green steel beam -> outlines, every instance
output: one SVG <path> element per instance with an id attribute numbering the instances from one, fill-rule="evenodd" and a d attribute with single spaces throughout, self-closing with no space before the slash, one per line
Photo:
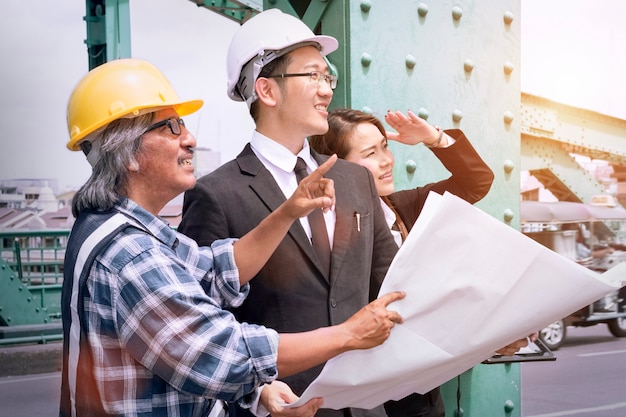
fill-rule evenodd
<path id="1" fill-rule="evenodd" d="M 318 26 L 321 19 L 327 9 L 329 4 L 332 0 L 323 1 L 319 0 L 315 0 L 310 3 L 305 13 L 302 17 L 303 22 L 315 30 Z"/>
<path id="2" fill-rule="evenodd" d="M 86 0 L 86 13 L 85 17 L 87 37 L 85 41 L 88 53 L 88 62 L 90 70 L 104 63 L 115 59 L 131 57 L 129 0 Z"/>
<path id="3" fill-rule="evenodd" d="M 588 110 L 578 108 L 559 103 L 543 98 L 524 93 L 522 93 L 522 109 L 521 132 L 526 135 L 558 141 L 568 151 L 608 161 L 616 165 L 626 167 L 626 120 L 616 118 Z"/>
<path id="4" fill-rule="evenodd" d="M 46 309 L 41 307 L 40 303 L 36 296 L 29 291 L 27 285 L 19 279 L 18 275 L 11 269 L 7 262 L 0 258 L 0 326 L 11 326 L 33 324 L 43 324 L 49 322 L 48 314 Z"/>
<path id="5" fill-rule="evenodd" d="M 238 1 L 229 1 L 189 0 L 199 7 L 202 7 L 214 12 L 222 15 L 241 24 L 263 10 L 271 8 L 277 8 L 287 13 L 302 19 L 304 23 L 314 30 L 318 27 L 322 16 L 331 0 L 308 0 L 300 1 L 278 0 Z"/>
<path id="6" fill-rule="evenodd" d="M 202 7 L 214 12 L 222 15 L 229 19 L 242 24 L 256 14 L 263 10 L 262 0 L 248 1 L 202 0 L 190 0 L 199 7 Z"/>
<path id="7" fill-rule="evenodd" d="M 263 0 L 263 11 L 271 8 L 275 8 L 279 9 L 285 13 L 292 15 L 301 19 L 304 13 L 303 6 L 305 10 L 307 5 L 302 3 L 309 3 L 305 0 L 304 2 L 300 1 L 278 0 Z M 308 26 L 312 28 L 315 26 Z"/>
<path id="8" fill-rule="evenodd" d="M 333 107 L 343 106 L 364 110 L 380 117 L 389 109 L 412 110 L 433 124 L 462 129 L 495 172 L 496 178 L 490 194 L 478 204 L 483 210 L 515 227 L 519 215 L 520 123 L 520 0 L 505 0 L 497 2 L 461 2 L 450 0 L 431 2 L 395 1 L 385 2 L 336 0 L 329 3 L 321 18 L 321 33 L 337 37 L 340 49 L 328 57 L 336 65 L 340 74 L 340 82 L 333 99 Z M 448 416 L 521 416 L 519 364 L 479 365 L 442 386 Z M 392 143 L 396 161 L 394 173 L 397 189 L 405 189 L 449 176 L 429 150 L 421 146 L 409 147 Z M 457 410 L 457 394 L 461 398 Z"/>
<path id="9" fill-rule="evenodd" d="M 605 187 L 589 174 L 570 154 L 574 153 L 596 159 L 608 161 L 617 173 L 626 170 L 626 121 L 609 116 L 551 101 L 547 99 L 528 94 L 522 94 L 521 109 L 521 169 L 529 171 L 549 190 L 560 200 L 590 202 L 593 195 L 606 194 Z M 617 199 L 621 200 L 618 190 Z"/>
<path id="10" fill-rule="evenodd" d="M 338 49 L 329 55 L 327 59 L 331 72 L 338 76 L 338 83 L 334 93 L 330 108 L 350 107 L 350 101 L 349 93 L 351 84 L 351 73 L 350 52 L 351 48 L 350 35 L 350 23 L 351 25 L 350 12 L 351 7 L 349 1 L 341 0 L 312 0 L 304 14 L 303 21 L 317 33 L 335 37 L 339 42 Z"/>
<path id="11" fill-rule="evenodd" d="M 604 193 L 604 187 L 584 169 L 575 160 L 560 142 L 540 137 L 535 137 L 528 135 L 522 135 L 521 155 L 522 159 L 522 168 L 529 171 L 534 176 L 561 201 L 569 201 L 590 203 L 593 196 Z"/>
<path id="12" fill-rule="evenodd" d="M 512 381 L 520 381 L 521 377 L 519 364 L 479 364 L 469 371 L 446 383 L 442 388 L 442 394 L 446 400 L 446 417 L 512 417 L 521 415 L 521 404 L 519 400 L 522 388 L 520 383 L 512 384 Z M 507 391 L 515 395 L 501 395 Z"/>
<path id="13" fill-rule="evenodd" d="M 318 33 L 320 32 L 319 27 L 322 17 L 329 4 L 333 2 L 332 0 L 296 0 L 292 1 L 286 0 L 264 0 L 263 5 L 263 10 L 271 8 L 278 8 L 284 12 L 300 18 L 304 23 L 314 31 Z"/>

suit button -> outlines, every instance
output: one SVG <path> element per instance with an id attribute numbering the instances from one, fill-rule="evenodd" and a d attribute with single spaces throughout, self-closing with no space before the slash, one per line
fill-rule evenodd
<path id="1" fill-rule="evenodd" d="M 337 303 L 335 299 L 331 299 L 330 301 L 330 305 L 333 309 L 334 308 L 337 306 Z"/>

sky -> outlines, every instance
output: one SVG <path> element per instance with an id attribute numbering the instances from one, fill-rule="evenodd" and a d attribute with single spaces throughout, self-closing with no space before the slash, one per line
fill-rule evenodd
<path id="1" fill-rule="evenodd" d="M 58 180 L 59 192 L 77 188 L 87 180 L 91 170 L 81 152 L 69 152 L 65 146 L 68 137 L 65 119 L 67 100 L 76 83 L 88 70 L 84 0 L 39 1 L 3 0 L 3 7 L 0 16 L 0 56 L 4 57 L 0 71 L 0 179 L 33 178 L 53 178 Z M 521 91 L 563 103 L 626 119 L 626 26 L 621 21 L 626 14 L 626 1 L 620 0 L 521 0 Z M 198 140 L 198 145 L 220 152 L 222 163 L 234 158 L 248 140 L 254 126 L 245 105 L 229 100 L 226 95 L 226 49 L 239 24 L 186 0 L 130 0 L 132 57 L 147 59 L 163 71 L 182 99 L 202 98 L 206 103 L 198 113 L 185 117 L 185 123 Z"/>
<path id="2" fill-rule="evenodd" d="M 626 25 L 620 22 L 626 14 L 626 2 L 622 0 L 597 0 L 593 2 L 581 0 L 521 0 L 522 13 L 521 54 L 521 87 L 523 92 L 542 96 L 562 103 L 595 111 L 626 120 Z"/>

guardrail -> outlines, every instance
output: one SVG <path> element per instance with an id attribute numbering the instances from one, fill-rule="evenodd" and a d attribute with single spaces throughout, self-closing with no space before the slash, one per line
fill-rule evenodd
<path id="1" fill-rule="evenodd" d="M 63 278 L 63 263 L 69 230 L 39 230 L 35 231 L 5 230 L 0 233 L 0 345 L 19 343 L 44 342 L 61 339 L 60 325 L 61 309 L 60 303 Z"/>

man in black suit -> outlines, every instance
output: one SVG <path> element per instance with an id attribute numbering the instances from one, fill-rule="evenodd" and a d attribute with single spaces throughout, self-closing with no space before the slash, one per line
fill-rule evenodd
<path id="1" fill-rule="evenodd" d="M 185 194 L 182 221 L 178 230 L 193 238 L 201 245 L 210 245 L 215 239 L 243 236 L 280 205 L 298 185 L 294 170 L 297 160 L 302 158 L 309 173 L 329 157 L 318 154 L 309 148 L 307 137 L 328 131 L 327 112 L 337 80 L 330 72 L 323 57 L 337 48 L 337 40 L 331 37 L 316 35 L 300 20 L 274 9 L 263 12 L 243 24 L 232 40 L 228 54 L 229 96 L 236 101 L 245 101 L 256 124 L 251 140 L 237 158 L 199 180 L 196 186 Z M 325 176 L 334 180 L 336 206 L 323 214 L 322 235 L 316 235 L 317 220 L 305 217 L 293 225 L 268 262 L 252 281 L 249 297 L 235 313 L 239 320 L 268 326 L 282 332 L 299 332 L 343 322 L 375 297 L 397 249 L 385 220 L 372 176 L 366 168 L 339 159 Z M 350 409 L 342 410 L 320 409 L 317 415 L 328 417 L 358 416 L 376 417 L 385 415 L 382 406 L 371 410 Z M 321 370 L 320 366 L 284 379 L 299 396 Z M 328 242 L 331 254 L 318 253 L 311 242 L 314 235 L 313 243 Z"/>

